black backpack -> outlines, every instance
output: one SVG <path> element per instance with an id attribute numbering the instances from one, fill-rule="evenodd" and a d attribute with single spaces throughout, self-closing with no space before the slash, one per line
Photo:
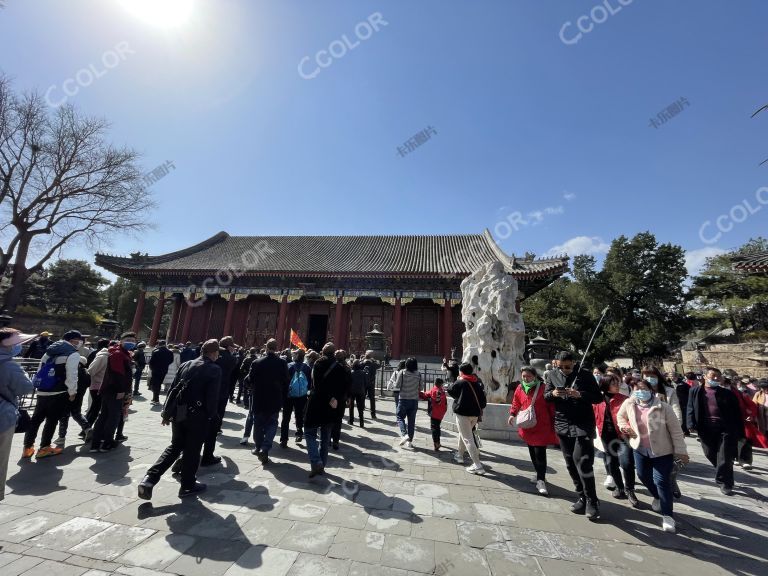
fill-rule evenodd
<path id="1" fill-rule="evenodd" d="M 180 423 L 186 420 L 188 412 L 188 406 L 184 396 L 189 382 L 185 374 L 181 379 L 177 375 L 177 379 L 172 386 L 166 398 L 161 414 L 162 420 L 176 423 Z"/>

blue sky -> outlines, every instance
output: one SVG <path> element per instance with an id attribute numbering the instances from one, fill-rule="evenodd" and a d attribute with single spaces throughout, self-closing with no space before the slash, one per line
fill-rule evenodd
<path id="1" fill-rule="evenodd" d="M 37 89 L 55 103 L 63 97 L 64 82 L 92 64 L 99 77 L 67 98 L 85 111 L 112 120 L 111 140 L 141 150 L 146 171 L 170 160 L 175 168 L 153 186 L 159 208 L 146 216 L 157 226 L 139 238 L 116 235 L 105 251 L 124 254 L 137 250 L 160 253 L 186 247 L 225 229 L 231 234 L 432 234 L 493 232 L 507 253 L 590 252 L 600 256 L 615 236 L 647 230 L 690 251 L 691 264 L 767 231 L 768 205 L 768 165 L 758 166 L 768 155 L 768 112 L 750 120 L 750 115 L 768 100 L 768 76 L 764 75 L 768 2 L 604 0 L 542 2 L 538 0 L 304 1 L 189 0 L 189 18 L 176 25 L 125 6 L 129 0 L 6 0 L 0 15 L 0 68 L 14 78 L 17 90 Z M 429 126 L 435 131 L 427 141 L 401 156 L 409 139 Z M 317 65 L 317 53 L 345 37 L 352 49 L 333 44 L 337 57 Z M 682 110 L 662 124 L 656 114 L 683 98 Z M 68 246 L 63 256 L 92 258 L 92 253 L 81 246 Z M 746 200 L 753 215 L 736 208 Z M 118 64 L 111 54 L 123 46 Z"/>

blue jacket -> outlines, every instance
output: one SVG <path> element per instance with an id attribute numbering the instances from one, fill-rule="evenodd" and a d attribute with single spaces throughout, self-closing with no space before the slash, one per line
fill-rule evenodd
<path id="1" fill-rule="evenodd" d="M 15 428 L 18 416 L 17 406 L 20 397 L 32 392 L 33 386 L 31 381 L 19 364 L 12 360 L 10 350 L 4 347 L 0 347 L 0 432 L 4 432 L 11 428 Z"/>

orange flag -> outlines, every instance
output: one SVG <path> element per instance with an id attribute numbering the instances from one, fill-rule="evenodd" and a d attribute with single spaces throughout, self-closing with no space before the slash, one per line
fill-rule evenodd
<path id="1" fill-rule="evenodd" d="M 290 341 L 292 345 L 306 352 L 307 348 L 301 340 L 296 332 L 291 328 L 290 335 Z"/>

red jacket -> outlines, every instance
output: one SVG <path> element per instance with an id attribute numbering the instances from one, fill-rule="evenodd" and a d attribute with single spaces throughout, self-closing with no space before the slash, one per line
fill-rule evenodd
<path id="1" fill-rule="evenodd" d="M 619 431 L 619 427 L 617 421 L 617 415 L 621 405 L 629 398 L 626 396 L 617 392 L 613 397 L 609 399 L 612 420 L 616 431 L 619 438 L 623 439 L 625 436 Z M 606 402 L 604 401 L 598 404 L 594 404 L 592 407 L 595 415 L 596 425 L 598 436 L 602 436 L 602 432 L 605 415 Z"/>
<path id="2" fill-rule="evenodd" d="M 537 422 L 533 428 L 525 429 L 518 429 L 519 436 L 528 446 L 540 446 L 557 445 L 559 441 L 554 429 L 554 421 L 555 403 L 545 401 L 544 394 L 545 383 L 539 383 L 539 389 L 534 408 Z M 535 388 L 533 388 L 526 394 L 521 383 L 515 390 L 510 409 L 510 415 L 515 416 L 521 411 L 530 407 Z"/>
<path id="3" fill-rule="evenodd" d="M 752 401 L 751 396 L 747 393 L 740 392 L 737 388 L 731 388 L 732 391 L 738 398 L 742 416 L 745 420 L 744 425 L 746 439 L 752 442 L 753 446 L 760 448 L 768 448 L 768 442 L 765 437 L 760 431 L 757 424 L 758 414 L 758 406 Z M 752 418 L 748 423 L 746 420 L 747 416 Z"/>
<path id="4" fill-rule="evenodd" d="M 431 400 L 431 418 L 438 420 L 442 420 L 446 414 L 448 402 L 446 390 L 442 387 L 433 386 L 427 393 L 419 391 L 419 398 L 423 400 Z"/>

